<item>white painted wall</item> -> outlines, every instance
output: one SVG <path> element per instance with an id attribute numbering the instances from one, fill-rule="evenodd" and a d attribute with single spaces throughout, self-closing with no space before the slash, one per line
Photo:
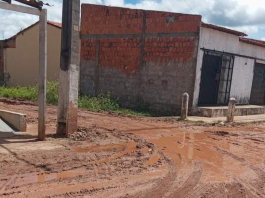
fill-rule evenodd
<path id="1" fill-rule="evenodd" d="M 215 30 L 203 27 L 201 27 L 200 36 L 198 55 L 197 59 L 196 74 L 194 93 L 193 101 L 193 105 L 195 108 L 198 104 L 199 93 L 200 89 L 201 73 L 203 58 L 203 51 L 200 49 L 203 48 L 220 51 L 248 56 L 257 58 L 261 59 L 265 59 L 265 48 L 245 43 L 239 41 L 239 37 L 238 36 Z M 235 59 L 234 70 L 232 79 L 231 92 L 231 96 L 235 97 L 240 100 L 244 98 L 250 97 L 251 90 L 253 77 L 254 60 L 236 57 Z M 244 64 L 247 63 L 247 65 Z"/>
<path id="2" fill-rule="evenodd" d="M 250 97 L 252 87 L 253 77 L 254 68 L 255 60 L 251 59 L 243 58 L 239 57 L 235 57 L 235 60 L 233 72 L 231 89 L 230 93 L 230 97 L 232 97 L 236 98 L 237 102 L 240 104 L 248 104 Z"/>

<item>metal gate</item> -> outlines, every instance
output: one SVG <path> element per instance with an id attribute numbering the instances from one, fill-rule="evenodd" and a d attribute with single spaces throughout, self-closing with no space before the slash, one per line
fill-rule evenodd
<path id="1" fill-rule="evenodd" d="M 264 64 L 260 64 L 256 63 L 255 66 L 254 71 L 254 75 L 253 79 L 251 95 L 250 100 L 250 104 L 257 105 L 265 105 L 265 66 Z"/>
<path id="2" fill-rule="evenodd" d="M 231 85 L 233 70 L 234 60 L 234 56 L 223 53 L 216 53 L 204 51 L 204 55 L 202 68 L 201 79 L 199 99 L 199 106 L 220 105 L 227 105 L 229 101 Z"/>

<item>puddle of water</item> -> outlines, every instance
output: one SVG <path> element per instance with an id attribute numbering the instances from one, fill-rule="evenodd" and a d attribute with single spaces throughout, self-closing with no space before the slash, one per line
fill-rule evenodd
<path id="1" fill-rule="evenodd" d="M 151 156 L 149 160 L 145 163 L 145 165 L 150 166 L 155 164 L 159 161 L 160 157 L 158 154 L 154 154 L 156 155 Z"/>
<path id="2" fill-rule="evenodd" d="M 21 186 L 26 185 L 37 183 L 41 183 L 49 181 L 56 180 L 64 179 L 78 176 L 83 175 L 85 170 L 81 169 L 73 171 L 67 171 L 59 173 L 44 174 L 43 172 L 26 174 L 20 175 L 14 175 L 10 177 L 8 177 L 0 178 L 0 189 L 3 190 L 11 188 L 16 188 Z"/>
<path id="3" fill-rule="evenodd" d="M 112 156 L 112 157 L 96 161 L 88 163 L 91 164 L 98 164 L 107 162 L 112 161 L 125 155 L 131 153 L 136 150 L 137 143 L 135 141 L 131 141 L 128 143 L 124 144 L 124 145 L 126 149 L 123 151 Z"/>
<path id="4" fill-rule="evenodd" d="M 145 147 L 140 150 L 142 153 L 149 153 L 149 148 L 147 147 Z"/>
<path id="5" fill-rule="evenodd" d="M 154 171 L 141 174 L 137 175 L 124 176 L 116 178 L 114 178 L 110 181 L 99 181 L 83 183 L 73 183 L 71 186 L 67 183 L 62 183 L 58 184 L 58 183 L 49 184 L 49 183 L 45 184 L 28 187 L 23 187 L 15 189 L 5 191 L 5 193 L 23 192 L 23 197 L 42 197 L 47 196 L 51 197 L 53 196 L 60 195 L 72 192 L 77 192 L 82 190 L 83 189 L 90 189 L 101 188 L 105 187 L 106 188 L 109 186 L 115 186 L 115 184 L 127 181 L 138 183 L 144 181 L 149 181 L 149 180 L 154 178 L 161 177 L 167 172 L 167 168 L 168 167 L 164 166 Z M 10 196 L 16 198 L 19 196 L 17 194 L 14 194 L 14 196 Z"/>
<path id="6" fill-rule="evenodd" d="M 188 132 L 186 133 L 184 132 L 172 137 L 167 136 L 156 139 L 149 139 L 148 141 L 153 143 L 159 147 L 165 154 L 167 156 L 173 160 L 180 171 L 186 165 L 188 161 L 200 161 L 204 168 L 204 177 L 206 181 L 220 181 L 229 180 L 229 177 L 227 176 L 227 172 L 237 175 L 240 174 L 246 170 L 245 164 L 237 161 L 237 156 L 244 156 L 245 151 L 243 147 L 236 146 L 231 144 L 221 137 L 217 140 L 211 139 L 211 134 L 196 133 Z M 220 152 L 215 148 L 217 147 L 228 152 L 228 154 Z M 231 156 L 229 153 L 232 153 Z"/>

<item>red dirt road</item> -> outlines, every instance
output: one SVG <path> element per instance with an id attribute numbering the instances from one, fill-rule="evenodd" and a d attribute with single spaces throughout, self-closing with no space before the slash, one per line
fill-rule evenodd
<path id="1" fill-rule="evenodd" d="M 13 101 L 0 102 L 2 109 L 26 113 L 28 117 L 28 135 L 4 139 L 0 139 L 0 197 L 8 198 L 37 197 L 136 197 L 156 198 L 165 197 L 170 198 L 181 197 L 186 198 L 209 197 L 265 197 L 265 123 L 230 126 L 199 126 L 198 124 L 178 122 L 173 119 L 141 118 L 105 113 L 96 113 L 85 111 L 79 111 L 79 132 L 69 139 L 53 136 L 56 128 L 56 107 L 48 106 L 48 116 L 47 125 L 48 137 L 46 142 L 36 142 L 37 122 L 37 107 L 34 103 Z"/>

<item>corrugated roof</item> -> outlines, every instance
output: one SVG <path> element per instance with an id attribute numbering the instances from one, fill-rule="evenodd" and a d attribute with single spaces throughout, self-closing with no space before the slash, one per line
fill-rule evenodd
<path id="1" fill-rule="evenodd" d="M 240 36 L 248 36 L 248 35 L 242 32 L 241 32 L 234 30 L 219 26 L 215 25 L 202 22 L 202 27 L 204 27 L 216 30 L 223 32 L 224 32 L 235 35 Z"/>

